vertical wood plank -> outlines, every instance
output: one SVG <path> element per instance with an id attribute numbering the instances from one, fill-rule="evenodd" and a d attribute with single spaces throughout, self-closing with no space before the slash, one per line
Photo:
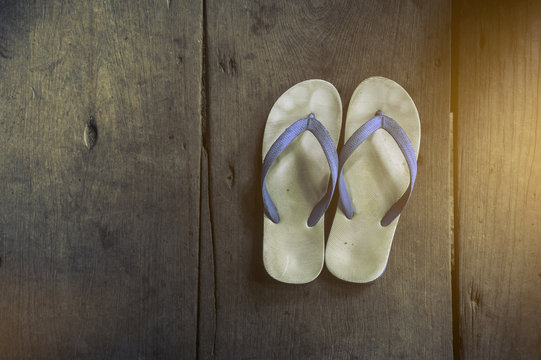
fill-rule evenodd
<path id="1" fill-rule="evenodd" d="M 117 358 L 136 359 L 165 358 L 192 358 L 196 357 L 200 163 L 200 101 L 202 15 L 200 1 L 86 1 L 82 2 L 40 1 L 0 1 L 0 195 L 0 351 L 2 358 L 93 359 Z M 90 151 L 82 140 L 88 121 L 97 129 L 97 141 Z"/>
<path id="2" fill-rule="evenodd" d="M 541 248 L 541 145 L 540 93 L 541 65 L 541 3 L 537 1 L 504 1 L 488 2 L 472 0 L 461 0 L 458 15 L 459 26 L 457 143 L 458 179 L 458 267 L 459 271 L 461 352 L 464 359 L 537 359 L 541 351 Z"/>
<path id="3" fill-rule="evenodd" d="M 209 0 L 207 4 L 208 98 L 208 131 L 206 135 L 210 166 L 210 213 L 214 248 L 205 255 L 214 256 L 214 267 L 201 270 L 214 275 L 215 299 L 202 306 L 201 311 L 215 314 L 215 335 L 200 339 L 201 348 L 220 359 L 237 358 L 361 358 L 380 359 L 399 358 L 452 358 L 450 207 L 449 100 L 450 78 L 450 2 L 444 0 L 427 2 L 417 1 L 307 1 L 303 2 L 239 1 L 224 2 Z M 294 286 L 277 283 L 267 276 L 262 265 L 262 209 L 260 183 L 261 141 L 267 115 L 274 101 L 293 84 L 309 78 L 320 78 L 333 82 L 340 92 L 346 110 L 350 95 L 361 80 L 372 75 L 386 76 L 402 84 L 415 100 L 421 115 L 422 131 L 418 181 L 412 199 L 400 220 L 387 270 L 383 277 L 370 286 L 348 284 L 334 278 L 325 270 L 319 278 L 310 284 Z M 328 215 L 327 228 L 333 219 Z"/>

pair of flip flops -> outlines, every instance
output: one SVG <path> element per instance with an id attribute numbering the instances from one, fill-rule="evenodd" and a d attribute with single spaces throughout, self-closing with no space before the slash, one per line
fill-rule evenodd
<path id="1" fill-rule="evenodd" d="M 366 283 L 377 279 L 385 270 L 400 213 L 411 195 L 417 171 L 417 157 L 420 141 L 420 120 L 415 104 L 407 92 L 394 81 L 381 77 L 372 77 L 365 80 L 357 87 L 350 101 L 345 124 L 345 143 L 338 156 L 335 144 L 339 142 L 342 120 L 342 104 L 337 89 L 331 84 L 322 80 L 308 80 L 297 84 L 285 92 L 274 104 L 267 119 L 263 141 L 262 191 L 264 207 L 263 261 L 267 272 L 278 281 L 298 284 L 310 282 L 320 274 L 324 263 L 333 275 L 349 282 Z M 340 198 L 326 246 L 324 236 L 324 214 L 335 192 Z"/>

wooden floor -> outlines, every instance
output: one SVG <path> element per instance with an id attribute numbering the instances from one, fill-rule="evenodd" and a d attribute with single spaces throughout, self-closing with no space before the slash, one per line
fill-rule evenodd
<path id="1" fill-rule="evenodd" d="M 538 359 L 541 352 L 541 111 L 541 2 L 464 0 L 326 1 L 157 0 L 133 1 L 30 1 L 0 0 L 0 291 L 0 359 Z M 387 76 L 404 86 L 416 103 L 421 117 L 422 133 L 418 178 L 413 195 L 400 220 L 386 273 L 372 285 L 354 285 L 338 280 L 325 269 L 317 280 L 305 285 L 284 285 L 269 278 L 262 265 L 261 143 L 266 117 L 275 100 L 294 83 L 317 77 L 331 82 L 339 89 L 345 110 L 354 89 L 366 76 Z"/>

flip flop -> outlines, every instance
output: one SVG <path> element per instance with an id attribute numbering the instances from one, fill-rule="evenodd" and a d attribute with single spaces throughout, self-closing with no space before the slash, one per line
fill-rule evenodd
<path id="1" fill-rule="evenodd" d="M 420 142 L 420 121 L 417 109 L 411 97 L 402 87 L 392 80 L 381 77 L 372 77 L 363 81 L 357 88 L 351 98 L 345 123 L 345 144 L 340 154 L 340 174 L 338 185 L 340 199 L 329 236 L 326 251 L 326 265 L 330 272 L 339 278 L 350 282 L 365 283 L 376 280 L 385 270 L 400 214 L 411 194 L 417 173 L 417 158 Z"/>
<path id="2" fill-rule="evenodd" d="M 339 140 L 342 118 L 342 108 L 339 93 L 333 85 L 323 80 L 307 80 L 288 89 L 276 102 L 269 113 L 263 139 L 262 191 L 264 207 L 263 262 L 267 273 L 278 281 L 298 284 L 310 282 L 318 276 L 324 264 L 324 214 L 333 195 L 338 175 L 338 158 L 335 145 Z"/>

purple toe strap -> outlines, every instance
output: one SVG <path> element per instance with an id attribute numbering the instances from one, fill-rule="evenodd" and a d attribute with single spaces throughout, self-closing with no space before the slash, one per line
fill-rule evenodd
<path id="1" fill-rule="evenodd" d="M 326 194 L 321 199 L 314 207 L 307 221 L 308 226 L 314 226 L 325 212 L 332 198 L 337 180 L 338 176 L 338 157 L 336 148 L 330 135 L 323 125 L 315 118 L 312 113 L 308 117 L 298 120 L 287 128 L 272 145 L 267 153 L 263 162 L 262 171 L 262 193 L 265 213 L 274 223 L 278 223 L 280 220 L 277 209 L 268 192 L 266 185 L 266 176 L 273 163 L 291 142 L 298 136 L 305 131 L 310 131 L 316 138 L 322 147 L 330 167 L 331 173 L 331 177 Z"/>
<path id="2" fill-rule="evenodd" d="M 348 140 L 340 153 L 339 181 L 340 205 L 346 216 L 350 219 L 353 217 L 355 210 L 346 184 L 344 180 L 343 171 L 344 164 L 353 152 L 360 144 L 376 131 L 380 129 L 384 129 L 394 138 L 406 160 L 409 169 L 410 177 L 410 182 L 408 188 L 399 200 L 393 204 L 381 220 L 381 225 L 386 226 L 392 222 L 401 212 L 410 198 L 415 181 L 417 172 L 417 168 L 416 155 L 409 139 L 404 131 L 396 121 L 378 111 L 376 116 L 361 126 Z"/>

